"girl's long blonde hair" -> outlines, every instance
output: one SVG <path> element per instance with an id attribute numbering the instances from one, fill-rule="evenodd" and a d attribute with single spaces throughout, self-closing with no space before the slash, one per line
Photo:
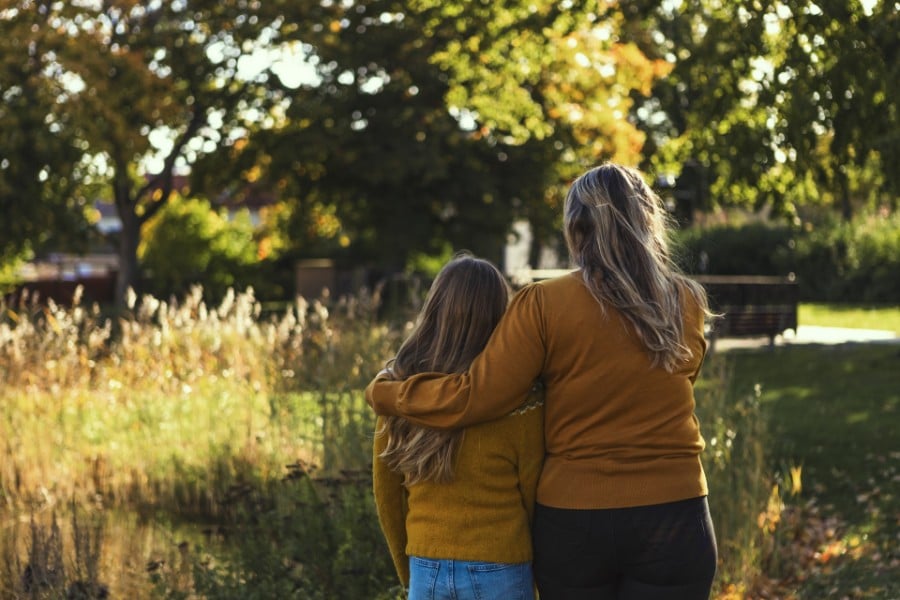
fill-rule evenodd
<path id="1" fill-rule="evenodd" d="M 706 293 L 700 285 L 682 274 L 672 262 L 668 248 L 668 217 L 658 196 L 651 190 L 637 170 L 613 164 L 606 163 L 583 174 L 572 185 L 567 195 L 564 212 L 564 231 L 571 258 L 582 271 L 584 281 L 589 291 L 602 305 L 607 303 L 620 311 L 632 325 L 649 354 L 653 365 L 662 367 L 671 372 L 692 353 L 684 344 L 683 293 L 691 294 L 708 317 L 709 313 Z"/>
<path id="2" fill-rule="evenodd" d="M 481 352 L 504 312 L 509 300 L 509 286 L 500 271 L 490 262 L 462 253 L 446 264 L 434 280 L 412 333 L 404 342 L 390 365 L 395 378 L 403 379 L 420 372 L 462 373 L 467 370 L 472 360 Z M 407 486 L 423 481 L 446 482 L 452 480 L 454 455 L 462 440 L 463 430 L 443 431 L 416 425 L 400 417 L 386 417 L 380 435 L 388 435 L 386 447 L 379 457 L 393 470 L 403 474 Z"/>

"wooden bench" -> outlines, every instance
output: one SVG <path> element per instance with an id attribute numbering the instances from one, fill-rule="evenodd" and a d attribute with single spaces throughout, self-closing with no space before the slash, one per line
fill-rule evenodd
<path id="1" fill-rule="evenodd" d="M 775 337 L 787 330 L 797 330 L 798 284 L 793 278 L 754 276 L 720 276 L 698 275 L 692 277 L 706 288 L 712 311 L 722 315 L 711 324 L 709 335 L 712 350 L 718 337 L 739 337 L 768 336 L 770 347 L 774 346 Z"/>
<path id="2" fill-rule="evenodd" d="M 715 340 L 720 337 L 739 337 L 768 336 L 770 347 L 774 345 L 775 338 L 787 330 L 797 330 L 798 284 L 794 279 L 787 277 L 709 275 L 693 275 L 693 279 L 705 287 L 709 298 L 711 310 L 723 317 L 714 320 L 709 329 L 710 350 L 714 350 Z M 543 270 L 525 270 L 515 275 L 514 282 L 520 284 L 563 275 L 571 271 L 563 269 L 547 269 Z"/>

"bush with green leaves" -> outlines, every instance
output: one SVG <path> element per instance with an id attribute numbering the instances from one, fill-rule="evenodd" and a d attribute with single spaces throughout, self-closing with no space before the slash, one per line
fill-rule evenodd
<path id="1" fill-rule="evenodd" d="M 247 210 L 241 210 L 230 217 L 225 210 L 214 209 L 207 200 L 176 197 L 166 205 L 147 227 L 141 249 L 141 257 L 146 276 L 146 290 L 160 297 L 180 296 L 187 292 L 193 284 L 201 284 L 204 289 L 204 296 L 209 300 L 221 299 L 229 287 L 245 287 L 250 267 L 259 263 L 255 229 Z"/>
<path id="2" fill-rule="evenodd" d="M 810 229 L 797 239 L 796 268 L 803 298 L 824 302 L 900 303 L 900 214 L 887 217 L 870 217 L 849 223 L 828 224 Z"/>
<path id="3" fill-rule="evenodd" d="M 787 226 L 772 226 L 760 223 L 739 226 L 725 225 L 707 228 L 695 228 L 679 231 L 675 238 L 676 258 L 686 272 L 695 274 L 736 275 L 786 275 L 793 270 L 793 233 Z"/>
<path id="4" fill-rule="evenodd" d="M 693 228 L 678 232 L 675 239 L 676 257 L 680 265 L 686 272 L 694 274 L 787 276 L 793 272 L 799 284 L 801 300 L 823 302 L 900 303 L 900 221 L 900 214 L 861 217 L 851 222 L 828 221 L 799 228 L 759 223 L 741 226 L 728 225 L 705 228 Z"/>

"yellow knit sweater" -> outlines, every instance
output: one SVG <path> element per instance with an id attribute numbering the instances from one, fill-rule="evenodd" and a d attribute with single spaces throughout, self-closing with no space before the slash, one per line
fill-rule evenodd
<path id="1" fill-rule="evenodd" d="M 693 384 L 705 354 L 702 311 L 689 294 L 684 293 L 684 343 L 693 355 L 672 373 L 651 366 L 649 356 L 635 335 L 633 328 L 615 308 L 598 304 L 576 273 L 526 286 L 515 297 L 482 353 L 474 360 L 466 374 L 421 373 L 400 382 L 377 378 L 366 388 L 367 399 L 378 414 L 401 414 L 415 422 L 436 427 L 450 428 L 488 421 L 512 410 L 536 378 L 542 379 L 546 387 L 545 435 L 546 454 L 536 501 L 548 506 L 581 509 L 627 507 L 662 503 L 707 495 L 707 483 L 699 458 L 704 444 L 694 412 Z"/>
<path id="2" fill-rule="evenodd" d="M 532 400 L 528 406 L 500 419 L 466 429 L 463 440 L 454 461 L 454 480 L 447 483 L 421 482 L 406 488 L 401 475 L 390 470 L 378 456 L 386 445 L 386 435 L 379 435 L 383 422 L 378 419 L 374 444 L 373 482 L 377 511 L 399 577 L 404 586 L 409 586 L 409 555 L 434 558 L 509 563 L 525 562 L 532 559 L 530 527 L 534 507 L 536 487 L 544 455 L 543 436 L 543 405 Z"/>

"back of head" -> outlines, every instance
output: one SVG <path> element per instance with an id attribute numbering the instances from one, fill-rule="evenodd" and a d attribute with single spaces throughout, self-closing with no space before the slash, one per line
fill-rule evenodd
<path id="1" fill-rule="evenodd" d="M 398 377 L 404 378 L 416 373 L 428 371 L 451 373 L 465 372 L 473 359 L 480 353 L 503 314 L 509 301 L 509 286 L 500 271 L 490 262 L 467 254 L 460 254 L 446 264 L 438 274 L 433 282 L 419 316 L 415 330 L 402 345 L 394 362 L 393 369 Z"/>
<path id="2" fill-rule="evenodd" d="M 691 355 L 683 343 L 683 293 L 691 293 L 705 311 L 706 303 L 705 294 L 700 286 L 680 273 L 671 260 L 668 248 L 668 217 L 658 196 L 651 190 L 637 170 L 607 162 L 583 174 L 572 184 L 566 199 L 564 213 L 564 233 L 572 259 L 582 271 L 585 283 L 592 295 L 602 304 L 608 303 L 620 311 L 632 324 L 651 357 L 652 364 L 670 370 Z"/>
<path id="3" fill-rule="evenodd" d="M 462 253 L 446 264 L 434 280 L 413 331 L 402 345 L 392 365 L 395 377 L 402 379 L 421 372 L 461 373 L 466 371 L 474 358 L 481 352 L 506 309 L 509 299 L 509 286 L 500 271 L 490 262 Z M 416 425 L 400 417 L 390 417 L 385 420 L 385 429 L 388 436 L 386 447 L 380 456 L 394 470 L 404 474 L 407 486 L 427 479 L 442 482 L 452 480 L 452 463 L 455 452 L 462 440 L 463 431 L 440 431 Z"/>

